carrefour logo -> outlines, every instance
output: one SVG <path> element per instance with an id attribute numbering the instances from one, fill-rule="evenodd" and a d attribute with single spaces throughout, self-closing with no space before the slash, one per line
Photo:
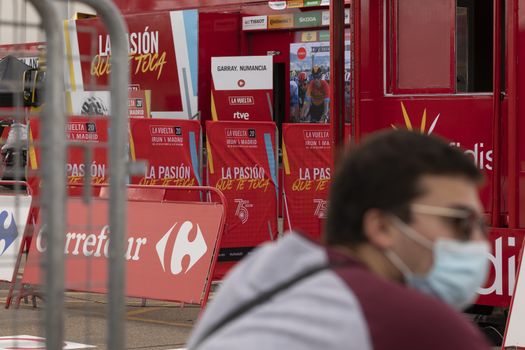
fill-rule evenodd
<path id="1" fill-rule="evenodd" d="M 15 242 L 18 236 L 18 232 L 15 220 L 13 214 L 5 210 L 0 213 L 0 256 L 4 254 L 7 249 Z"/>
<path id="2" fill-rule="evenodd" d="M 182 273 L 186 274 L 206 253 L 208 249 L 199 225 L 194 225 L 191 221 L 186 221 L 179 225 L 175 223 L 156 245 L 156 249 L 163 271 L 167 271 L 167 264 L 169 261 L 169 267 L 170 271 L 174 276 Z M 172 235 L 178 226 L 178 230 L 172 249 L 166 249 Z M 185 256 L 189 256 L 189 262 L 185 270 L 183 269 L 182 262 Z M 190 235 L 195 226 L 196 231 L 194 241 L 189 240 Z"/>

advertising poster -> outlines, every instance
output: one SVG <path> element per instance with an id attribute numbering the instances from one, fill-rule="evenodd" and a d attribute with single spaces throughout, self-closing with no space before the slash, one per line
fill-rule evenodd
<path id="1" fill-rule="evenodd" d="M 277 237 L 277 205 L 278 189 L 277 185 L 276 126 L 274 122 L 220 122 L 208 121 L 206 125 L 208 164 L 207 170 L 208 184 L 221 190 L 228 200 L 227 227 L 222 239 L 220 261 L 226 261 L 239 260 L 252 248 L 265 241 L 272 240 Z"/>
<path id="2" fill-rule="evenodd" d="M 283 163 L 283 178 L 284 230 L 297 230 L 315 240 L 320 239 L 328 207 L 329 188 L 332 176 L 332 163 L 333 155 L 331 145 L 331 137 L 330 126 L 326 124 L 308 124 L 284 123 L 282 131 Z M 350 135 L 351 129 L 350 124 L 345 124 L 345 135 Z"/>
<path id="3" fill-rule="evenodd" d="M 292 122 L 311 123 L 323 123 L 329 121 L 329 108 L 330 90 L 329 86 L 330 78 L 330 50 L 329 41 L 320 41 L 312 42 L 310 38 L 321 36 L 324 32 L 303 32 L 301 38 L 301 42 L 294 43 L 290 44 L 290 117 Z M 350 84 L 350 41 L 345 41 L 345 99 L 347 107 L 346 121 L 350 122 L 350 108 L 349 108 L 351 95 Z"/>
<path id="4" fill-rule="evenodd" d="M 237 56 L 235 57 L 212 57 L 212 119 L 224 121 L 273 121 L 273 58 L 269 56 Z"/>
<path id="5" fill-rule="evenodd" d="M 111 116 L 111 95 L 110 91 L 66 91 L 66 110 L 70 115 L 87 116 Z M 128 113 L 129 117 L 142 118 L 150 118 L 151 91 L 135 90 L 129 89 L 128 108 Z"/>
<path id="6" fill-rule="evenodd" d="M 297 230 L 314 239 L 319 239 L 328 207 L 328 190 L 332 175 L 332 153 L 330 143 L 330 130 L 329 125 L 295 124 L 283 124 L 282 138 L 284 177 L 283 185 L 284 203 L 284 230 Z"/>
<path id="7" fill-rule="evenodd" d="M 193 303 L 201 303 L 208 276 L 216 254 L 216 246 L 221 232 L 221 219 L 225 212 L 222 205 L 203 203 L 180 203 L 141 201 L 127 201 L 127 228 L 125 263 L 126 267 L 126 296 Z M 103 293 L 107 292 L 109 244 L 111 239 L 108 214 L 108 200 L 94 199 L 90 205 L 86 205 L 82 198 L 70 198 L 67 202 L 67 218 L 66 231 L 62 233 L 64 241 L 65 269 L 65 289 L 72 290 Z M 39 222 L 34 234 L 27 261 L 24 268 L 23 283 L 38 285 L 43 283 L 44 273 L 41 261 L 47 249 L 47 244 Z"/>
<path id="8" fill-rule="evenodd" d="M 154 118 L 167 118 L 190 119 L 198 113 L 197 101 L 198 49 L 198 13 L 195 9 L 185 11 L 160 12 L 130 15 L 124 17 L 129 30 L 127 35 L 129 43 L 129 56 L 131 83 L 134 90 L 151 90 L 151 113 Z M 111 40 L 100 20 L 96 18 L 67 21 L 64 26 L 67 55 L 68 59 L 67 64 L 66 84 L 69 90 L 75 91 L 92 90 L 108 90 L 111 67 Z M 76 57 L 89 57 L 81 61 Z"/>
<path id="9" fill-rule="evenodd" d="M 130 123 L 130 157 L 132 161 L 147 161 L 146 172 L 141 176 L 133 176 L 131 183 L 141 185 L 182 186 L 198 186 L 202 185 L 200 152 L 201 148 L 201 126 L 199 121 L 164 119 L 141 119 L 131 118 Z"/>
<path id="10" fill-rule="evenodd" d="M 85 176 L 90 176 L 92 184 L 106 184 L 109 180 L 108 160 L 109 156 L 107 151 L 108 145 L 108 119 L 103 117 L 92 118 L 76 116 L 68 119 L 65 130 L 67 142 L 74 142 L 79 145 L 70 145 L 68 149 L 67 161 L 66 165 L 68 184 L 82 184 Z M 41 162 L 39 142 L 40 140 L 40 125 L 38 119 L 31 119 L 30 124 L 29 137 L 30 141 L 29 154 L 29 166 L 31 170 L 38 170 Z M 85 146 L 93 148 L 92 159 L 86 159 Z"/>

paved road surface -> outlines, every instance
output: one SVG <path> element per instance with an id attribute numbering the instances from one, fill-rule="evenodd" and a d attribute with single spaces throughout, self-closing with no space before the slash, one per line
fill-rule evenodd
<path id="1" fill-rule="evenodd" d="M 127 303 L 126 324 L 127 349 L 171 349 L 184 347 L 185 342 L 198 315 L 200 309 L 192 306 L 182 308 L 180 304 L 151 301 L 147 301 L 146 307 L 141 307 L 141 299 L 129 299 Z M 67 293 L 66 297 L 65 334 L 65 340 L 80 343 L 94 345 L 99 349 L 106 349 L 106 313 L 107 305 L 105 296 L 85 293 Z M 37 307 L 33 308 L 30 299 L 28 304 L 23 303 L 18 310 L 13 306 L 9 310 L 4 309 L 5 299 L 7 292 L 7 284 L 0 284 L 0 336 L 28 335 L 35 336 L 43 336 L 42 320 L 44 303 L 37 299 Z"/>

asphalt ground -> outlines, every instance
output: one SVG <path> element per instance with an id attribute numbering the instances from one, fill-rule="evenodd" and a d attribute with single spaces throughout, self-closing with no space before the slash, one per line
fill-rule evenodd
<path id="1" fill-rule="evenodd" d="M 199 307 L 188 305 L 183 306 L 177 303 L 162 302 L 147 300 L 146 306 L 142 306 L 142 299 L 128 298 L 126 305 L 126 348 L 131 349 L 172 349 L 183 348 L 200 311 Z M 106 295 L 70 292 L 66 292 L 65 301 L 65 331 L 64 340 L 68 341 L 96 346 L 96 349 L 107 349 L 107 300 Z M 42 318 L 44 317 L 44 301 L 37 299 L 35 308 L 30 297 L 26 304 L 23 300 L 18 309 L 13 305 L 8 309 L 4 308 L 9 286 L 3 282 L 0 286 L 0 337 L 5 336 L 27 335 L 43 337 L 44 331 Z"/>
<path id="2" fill-rule="evenodd" d="M 200 312 L 200 307 L 180 304 L 147 300 L 146 305 L 142 307 L 142 299 L 128 298 L 126 302 L 126 349 L 183 349 Z M 65 298 L 65 341 L 80 343 L 94 346 L 98 349 L 107 349 L 107 300 L 106 295 L 71 292 L 67 292 Z M 0 283 L 0 350 L 5 349 L 1 343 L 1 338 L 7 336 L 26 335 L 43 337 L 44 302 L 37 298 L 35 308 L 30 297 L 26 302 L 22 301 L 18 310 L 14 304 L 8 309 L 4 308 L 9 286 L 5 283 Z M 493 350 L 502 349 L 493 346 Z"/>

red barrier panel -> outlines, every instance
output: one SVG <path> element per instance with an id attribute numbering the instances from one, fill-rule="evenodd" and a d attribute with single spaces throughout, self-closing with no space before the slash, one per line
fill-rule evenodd
<path id="1" fill-rule="evenodd" d="M 203 187 L 190 188 L 130 186 L 132 198 L 128 202 L 128 229 L 126 258 L 126 295 L 135 297 L 200 304 L 205 306 L 212 281 L 209 277 L 213 271 L 224 226 L 226 206 L 224 196 L 214 189 Z M 88 206 L 79 197 L 72 197 L 67 202 L 68 221 L 64 235 L 66 262 L 66 289 L 82 291 L 103 293 L 107 292 L 107 262 L 109 242 L 111 238 L 108 222 L 108 200 L 104 198 L 94 198 Z M 23 284 L 38 285 L 42 282 L 41 260 L 46 250 L 46 243 L 41 230 L 38 230 L 31 247 L 22 282 Z M 221 202 L 171 202 L 164 199 L 170 190 L 190 190 L 212 192 L 219 198 Z M 160 201 L 143 200 L 149 191 L 164 191 L 164 198 Z M 102 196 L 108 191 L 100 191 Z"/>
<path id="2" fill-rule="evenodd" d="M 138 119 L 132 118 L 130 122 L 130 154 L 133 161 L 145 160 L 148 164 L 145 174 L 138 176 L 133 176 L 131 182 L 135 184 L 146 185 L 181 186 L 195 186 L 202 185 L 201 162 L 201 151 L 202 147 L 201 126 L 200 121 L 169 119 Z"/>
<path id="3" fill-rule="evenodd" d="M 84 174 L 90 172 L 93 184 L 103 184 L 109 181 L 107 142 L 108 142 L 108 118 L 102 117 L 92 118 L 76 116 L 68 119 L 65 129 L 67 140 L 75 143 L 68 148 L 67 168 L 68 184 L 81 184 Z M 31 170 L 37 170 L 41 161 L 40 156 L 40 148 L 37 143 L 40 135 L 40 125 L 39 120 L 35 118 L 30 120 L 30 126 L 29 135 L 30 143 L 28 159 L 28 164 Z M 93 158 L 89 164 L 84 164 L 85 160 L 85 148 L 81 145 L 89 145 L 95 148 L 93 152 Z"/>
<path id="4" fill-rule="evenodd" d="M 285 230 L 298 230 L 314 239 L 320 239 L 324 219 L 328 206 L 328 190 L 332 175 L 332 153 L 330 133 L 330 126 L 326 124 L 288 124 L 284 123 L 282 128 L 283 162 L 284 226 Z M 350 125 L 347 124 L 345 134 L 350 136 Z"/>
<path id="5" fill-rule="evenodd" d="M 228 225 L 221 247 L 220 261 L 236 261 L 243 257 L 249 250 L 263 242 L 277 237 L 277 175 L 276 152 L 276 127 L 274 122 L 218 122 L 208 121 L 206 125 L 208 158 L 207 172 L 209 185 L 217 188 L 222 191 L 228 200 Z"/>

